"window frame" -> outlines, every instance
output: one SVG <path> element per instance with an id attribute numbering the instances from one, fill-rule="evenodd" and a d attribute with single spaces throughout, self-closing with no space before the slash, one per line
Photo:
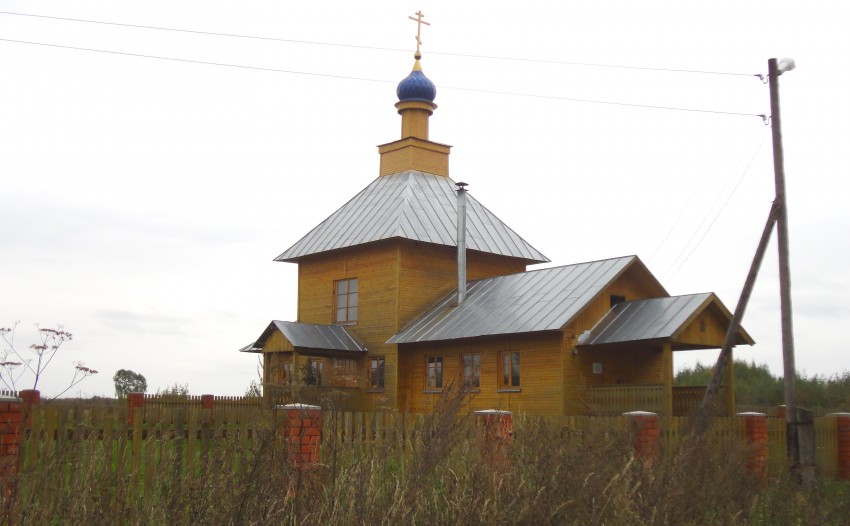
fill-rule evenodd
<path id="1" fill-rule="evenodd" d="M 351 358 L 332 358 L 332 376 L 331 385 L 335 387 L 355 387 L 357 382 L 356 375 L 357 366 L 355 360 Z"/>
<path id="2" fill-rule="evenodd" d="M 333 285 L 333 300 L 332 315 L 333 323 L 337 325 L 352 325 L 357 324 L 359 317 L 359 281 L 357 277 L 353 277 L 334 280 Z M 345 300 L 345 305 L 340 308 L 340 298 L 344 296 Z M 339 316 L 341 311 L 345 313 L 345 319 L 340 319 Z M 339 293 L 344 283 L 345 292 Z M 355 290 L 351 293 L 351 286 L 353 283 Z M 352 318 L 352 310 L 354 314 Z"/>
<path id="3" fill-rule="evenodd" d="M 461 354 L 461 384 L 463 389 L 467 391 L 480 391 L 481 354 L 477 352 L 471 352 Z M 470 376 L 467 373 L 467 360 L 468 356 L 472 362 L 469 366 L 472 368 Z M 474 378 L 474 384 L 469 380 Z"/>
<path id="4" fill-rule="evenodd" d="M 385 379 L 386 361 L 385 356 L 370 356 L 369 359 L 368 378 L 369 386 L 366 392 L 383 392 L 385 388 Z M 377 374 L 373 372 L 377 370 Z"/>
<path id="5" fill-rule="evenodd" d="M 436 392 L 442 391 L 444 381 L 445 361 L 443 355 L 429 355 L 425 357 L 425 391 Z M 432 376 L 432 368 L 434 373 Z"/>
<path id="6" fill-rule="evenodd" d="M 309 358 L 308 362 L 312 372 L 314 378 L 316 383 L 311 385 L 311 387 L 323 387 L 324 361 L 320 358 Z"/>
<path id="7" fill-rule="evenodd" d="M 521 390 L 522 385 L 521 360 L 521 351 L 503 351 L 499 353 L 498 382 L 499 390 L 504 391 L 517 391 Z"/>
<path id="8" fill-rule="evenodd" d="M 625 295 L 619 295 L 611 294 L 609 297 L 610 304 L 610 308 L 614 308 L 618 304 L 626 302 L 627 300 Z"/>
<path id="9" fill-rule="evenodd" d="M 293 384 L 294 366 L 294 360 L 291 358 L 282 363 L 283 377 L 283 384 Z"/>

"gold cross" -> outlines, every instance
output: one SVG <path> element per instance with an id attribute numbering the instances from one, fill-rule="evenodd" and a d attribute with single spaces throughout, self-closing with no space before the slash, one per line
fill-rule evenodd
<path id="1" fill-rule="evenodd" d="M 421 11 L 417 11 L 419 12 L 415 13 L 416 17 L 411 16 L 407 17 L 412 20 L 417 22 L 417 33 L 416 37 L 417 46 L 416 53 L 419 53 L 420 49 L 421 41 L 421 25 L 424 24 L 430 26 L 430 23 L 423 20 L 424 15 Z"/>

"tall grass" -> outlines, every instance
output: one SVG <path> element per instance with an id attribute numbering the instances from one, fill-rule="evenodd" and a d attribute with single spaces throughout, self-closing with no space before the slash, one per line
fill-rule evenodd
<path id="1" fill-rule="evenodd" d="M 306 469 L 289 467 L 284 445 L 271 429 L 260 430 L 250 443 L 231 437 L 219 439 L 197 459 L 189 462 L 180 448 L 151 443 L 158 452 L 155 462 L 132 469 L 119 461 L 123 441 L 103 441 L 93 433 L 88 440 L 62 443 L 41 455 L 43 461 L 19 475 L 15 495 L 2 494 L 3 524 L 362 524 L 497 524 L 642 525 L 841 525 L 850 522 L 850 483 L 824 480 L 802 487 L 782 471 L 759 480 L 746 472 L 747 445 L 710 440 L 685 441 L 661 450 L 651 463 L 633 458 L 629 429 L 610 426 L 610 420 L 576 430 L 543 418 L 516 416 L 513 438 L 502 455 L 494 455 L 481 430 L 462 414 L 462 397 L 446 396 L 416 435 L 375 442 L 368 451 L 330 440 L 324 442 L 321 465 Z"/>

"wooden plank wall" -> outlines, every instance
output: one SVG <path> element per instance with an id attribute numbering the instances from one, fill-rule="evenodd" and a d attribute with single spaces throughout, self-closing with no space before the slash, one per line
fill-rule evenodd
<path id="1" fill-rule="evenodd" d="M 405 366 L 409 361 L 405 359 L 399 360 L 398 346 L 384 343 L 443 296 L 457 287 L 456 253 L 452 247 L 438 246 L 404 240 L 389 240 L 304 258 L 299 264 L 298 321 L 306 323 L 334 324 L 333 284 L 336 280 L 357 278 L 359 289 L 358 321 L 348 328 L 367 347 L 369 356 L 383 356 L 385 360 L 385 387 L 383 391 L 366 393 L 361 410 L 388 409 L 404 410 L 413 401 L 408 398 L 409 371 Z M 468 255 L 468 280 L 525 271 L 525 265 L 522 260 L 471 251 Z M 368 358 L 359 360 L 357 369 L 364 386 L 368 377 Z"/>
<path id="2" fill-rule="evenodd" d="M 548 334 L 520 335 L 480 338 L 469 341 L 410 344 L 404 348 L 410 359 L 410 410 L 414 412 L 430 412 L 443 392 L 453 385 L 458 388 L 462 383 L 462 354 L 477 352 L 480 356 L 480 387 L 468 392 L 468 407 L 473 410 L 486 409 L 496 409 L 527 412 L 531 414 L 550 415 L 563 414 L 560 365 L 560 333 Z M 500 383 L 499 355 L 507 350 L 520 352 L 520 385 L 518 390 L 503 389 Z M 441 356 L 443 360 L 443 389 L 433 390 L 426 389 L 426 368 L 428 356 Z"/>
<path id="3" fill-rule="evenodd" d="M 397 331 L 398 319 L 398 283 L 397 278 L 398 252 L 397 241 L 386 241 L 305 258 L 299 264 L 298 321 L 305 323 L 334 324 L 334 280 L 358 278 L 358 323 L 349 326 L 350 331 L 367 347 L 369 356 L 383 356 L 385 360 L 385 387 L 382 393 L 369 393 L 362 398 L 362 410 L 371 410 L 383 402 L 394 408 L 396 403 L 397 369 L 397 346 L 384 343 Z M 362 385 L 367 385 L 368 373 L 368 357 L 364 357 L 356 364 Z"/>
<path id="4" fill-rule="evenodd" d="M 563 337 L 564 412 L 574 414 L 586 412 L 589 400 L 589 387 L 595 385 L 609 385 L 621 382 L 627 384 L 663 384 L 664 362 L 661 349 L 649 347 L 638 350 L 607 350 L 591 351 L 584 349 L 576 351 L 576 342 L 583 332 L 592 328 L 611 308 L 611 296 L 623 296 L 627 301 L 665 296 L 665 292 L 641 265 L 632 265 L 608 287 L 601 292 L 564 330 Z M 593 373 L 593 363 L 602 363 L 602 374 Z"/>

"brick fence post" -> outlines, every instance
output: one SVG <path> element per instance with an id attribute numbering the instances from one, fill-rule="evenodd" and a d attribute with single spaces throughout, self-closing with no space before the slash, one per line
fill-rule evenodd
<path id="1" fill-rule="evenodd" d="M 214 424 L 215 418 L 215 399 L 214 395 L 209 394 L 205 394 L 201 396 L 201 405 L 202 409 L 207 409 L 211 412 L 209 414 L 210 422 Z"/>
<path id="2" fill-rule="evenodd" d="M 787 414 L 785 405 L 779 405 L 778 407 L 777 405 L 776 417 L 785 420 Z"/>
<path id="3" fill-rule="evenodd" d="M 304 468 L 319 463 L 322 425 L 322 410 L 320 406 L 295 403 L 281 406 L 277 406 L 277 410 L 283 412 L 282 425 L 278 432 L 282 433 L 288 461 L 293 467 Z"/>
<path id="4" fill-rule="evenodd" d="M 850 480 L 850 413 L 834 413 L 829 416 L 834 416 L 836 421 L 837 439 L 837 446 L 838 478 L 844 480 Z"/>
<path id="5" fill-rule="evenodd" d="M 636 458 L 639 458 L 648 463 L 654 461 L 658 449 L 659 435 L 659 421 L 657 413 L 642 411 L 633 411 L 622 414 L 629 419 L 634 441 L 634 453 Z"/>
<path id="6" fill-rule="evenodd" d="M 489 459 L 491 463 L 500 464 L 507 462 L 507 445 L 511 443 L 513 439 L 513 416 L 512 412 L 493 409 L 474 411 L 476 426 L 482 426 L 484 431 L 484 442 L 485 454 Z"/>
<path id="7" fill-rule="evenodd" d="M 143 408 L 145 405 L 145 393 L 127 393 L 127 399 L 129 415 L 129 424 L 132 426 L 135 420 L 135 409 L 139 408 Z"/>
<path id="8" fill-rule="evenodd" d="M 41 400 L 40 398 L 40 390 L 26 389 L 28 390 L 23 390 L 18 393 L 22 401 L 22 410 L 24 417 L 24 423 L 25 427 L 31 425 L 31 415 L 33 406 L 40 405 Z"/>
<path id="9" fill-rule="evenodd" d="M 738 413 L 737 416 L 744 419 L 744 426 L 746 438 L 748 443 L 752 448 L 750 456 L 747 462 L 747 467 L 750 473 L 758 477 L 762 477 L 766 475 L 768 452 L 767 418 L 764 413 L 750 412 Z"/>
<path id="10" fill-rule="evenodd" d="M 19 395 L 23 403 L 28 406 L 36 405 L 40 404 L 40 391 L 38 390 L 27 389 L 19 392 Z"/>
<path id="11" fill-rule="evenodd" d="M 11 477 L 17 474 L 18 460 L 18 453 L 22 438 L 23 416 L 23 398 L 2 396 L 0 400 L 0 478 L 5 481 L 4 488 L 8 495 L 14 487 Z"/>

